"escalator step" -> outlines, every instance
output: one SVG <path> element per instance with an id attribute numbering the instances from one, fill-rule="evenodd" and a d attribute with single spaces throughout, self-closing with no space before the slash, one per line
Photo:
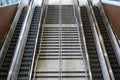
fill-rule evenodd
<path id="1" fill-rule="evenodd" d="M 89 57 L 90 64 L 92 76 L 93 80 L 103 80 L 103 75 L 101 70 L 100 63 L 98 57 L 96 48 L 93 35 L 92 32 L 92 31 L 89 19 L 87 12 L 87 11 L 86 7 L 81 7 L 81 16 L 83 24 L 83 26 L 85 37 L 87 48 L 88 53 Z"/>
<path id="2" fill-rule="evenodd" d="M 40 14 L 41 8 L 37 6 L 36 5 L 34 12 L 31 24 L 30 26 L 30 30 L 29 31 L 27 40 L 24 52 L 21 64 L 18 76 L 18 79 L 16 80 L 29 80 L 29 78 L 31 67 L 32 63 L 31 65 L 32 61 L 34 52 L 35 43 L 36 35 L 37 37 L 38 26 L 40 18 Z"/>

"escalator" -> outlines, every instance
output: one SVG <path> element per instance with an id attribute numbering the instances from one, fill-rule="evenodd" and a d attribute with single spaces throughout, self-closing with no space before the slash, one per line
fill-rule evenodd
<path id="1" fill-rule="evenodd" d="M 89 9 L 89 4 L 84 4 L 80 3 L 80 8 L 77 2 L 75 5 L 74 2 L 75 0 L 71 4 L 63 3 L 63 5 L 60 1 L 59 4 L 54 4 L 45 3 L 44 0 L 40 4 L 36 1 L 38 0 L 33 0 L 30 4 L 29 8 L 26 6 L 22 8 L 21 14 L 11 40 L 1 67 L 0 70 L 0 80 L 7 80 L 5 79 L 12 80 L 10 79 L 25 80 L 31 80 L 29 79 L 36 80 L 75 80 L 105 80 L 105 79 L 109 80 L 111 76 L 108 76 L 104 75 L 104 71 L 109 70 L 105 66 L 107 66 L 103 55 L 102 48 L 101 44 L 100 44 L 96 27 L 96 25 L 92 24 L 93 19 L 91 12 L 89 14 L 90 7 Z M 120 76 L 120 67 L 115 54 L 114 48 L 111 41 L 106 29 L 99 10 L 97 6 L 94 6 L 93 8 L 98 25 L 103 38 L 105 47 L 108 55 L 111 66 L 114 74 L 115 80 L 119 80 L 120 79 L 119 74 Z M 17 69 L 16 67 L 16 63 L 13 61 L 17 60 L 21 63 L 17 64 Z M 22 29 L 24 35 L 20 36 L 20 33 Z M 20 39 L 19 41 L 20 45 L 16 43 L 18 43 L 18 39 Z M 16 51 L 16 57 L 14 54 Z M 9 73 L 10 74 L 8 79 L 8 74 Z M 23 22 L 25 22 L 24 26 L 23 25 Z M 103 69 L 103 65 L 104 64 L 105 69 L 104 67 Z M 20 48 L 21 49 L 16 49 L 16 48 Z M 99 43 L 99 47 L 97 46 Z M 27 13 L 27 18 L 26 16 Z M 102 52 L 97 52 L 100 51 Z M 18 76 L 13 76 L 16 75 Z"/>
<path id="2" fill-rule="evenodd" d="M 120 65 L 119 64 L 115 53 L 116 53 L 114 50 L 113 45 L 112 47 L 112 43 L 109 36 L 107 32 L 107 30 L 104 23 L 100 12 L 98 7 L 96 6 L 93 7 L 93 8 L 95 15 L 95 16 L 97 20 L 98 25 L 103 38 L 104 43 L 107 53 L 110 63 L 113 73 L 115 80 L 120 80 L 120 75 L 119 77 L 120 73 Z"/>
<path id="3" fill-rule="evenodd" d="M 24 52 L 22 59 L 22 60 L 20 68 L 18 75 L 18 76 L 17 80 L 28 80 L 29 78 L 31 68 L 33 57 L 34 50 L 36 38 L 38 29 L 39 22 L 40 18 L 40 14 L 41 8 L 37 6 L 38 7 L 35 7 L 32 19 L 29 31 L 27 39 L 27 41 Z"/>
<path id="4" fill-rule="evenodd" d="M 9 70 L 11 65 L 12 59 L 14 55 L 14 50 L 15 50 L 18 39 L 22 26 L 24 20 L 27 12 L 27 6 L 23 7 L 23 10 L 22 11 L 18 22 L 13 35 L 9 46 L 5 57 L 2 65 L 0 71 L 0 79 L 2 80 L 6 80 L 6 79 L 8 75 Z"/>
<path id="5" fill-rule="evenodd" d="M 95 80 L 103 80 L 103 76 L 101 68 L 100 63 L 98 56 L 98 53 L 97 52 L 95 43 L 92 31 L 91 26 L 88 15 L 86 7 L 82 6 L 84 7 L 80 7 L 81 11 L 81 17 L 83 25 L 83 27 L 85 38 L 87 48 L 90 64 L 92 76 L 92 79 Z"/>

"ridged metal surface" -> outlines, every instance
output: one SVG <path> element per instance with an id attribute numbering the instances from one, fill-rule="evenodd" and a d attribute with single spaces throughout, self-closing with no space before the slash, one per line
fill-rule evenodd
<path id="1" fill-rule="evenodd" d="M 73 12 L 74 14 L 73 7 L 74 6 L 69 5 L 65 6 L 67 5 L 62 5 L 62 24 L 75 24 L 75 20 L 76 22 Z"/>
<path id="2" fill-rule="evenodd" d="M 22 60 L 19 72 L 18 77 L 18 79 L 16 80 L 29 80 L 29 78 L 32 62 L 33 56 L 35 44 L 37 34 L 38 26 L 40 18 L 40 9 L 41 11 L 40 7 L 35 7 L 34 13 L 32 19 L 32 20 L 29 31 L 26 44 L 24 52 L 22 59 Z"/>
<path id="3" fill-rule="evenodd" d="M 59 6 L 55 5 L 57 6 L 52 6 L 48 5 L 47 15 L 46 18 L 46 22 L 44 23 L 49 24 L 59 24 Z"/>
<path id="4" fill-rule="evenodd" d="M 27 7 L 25 6 L 22 11 L 18 22 L 13 35 L 11 41 L 11 42 L 8 49 L 5 57 L 1 68 L 0 71 L 0 80 L 6 80 L 8 74 L 11 64 L 14 53 L 14 49 L 15 50 L 18 39 L 22 26 L 23 22 L 27 12 Z"/>
<path id="5" fill-rule="evenodd" d="M 94 11 L 98 24 L 99 28 L 103 38 L 105 47 L 107 52 L 111 67 L 112 68 L 115 79 L 116 80 L 120 80 L 120 66 L 117 60 L 114 49 L 113 50 L 112 43 L 111 42 L 108 34 L 103 21 L 98 7 L 96 6 L 93 7 Z"/>
<path id="6" fill-rule="evenodd" d="M 89 19 L 88 14 L 86 8 L 87 7 L 81 7 L 81 16 L 83 24 L 83 26 L 85 37 L 87 48 L 88 53 L 89 57 L 90 64 L 92 76 L 93 80 L 104 80 L 103 77 L 101 69 L 100 64 L 98 57 L 98 56 L 95 43 L 92 31 Z"/>
<path id="7" fill-rule="evenodd" d="M 62 13 L 61 13 L 62 15 L 61 14 L 62 17 L 62 24 L 75 24 L 75 20 L 73 12 L 73 6 L 69 5 L 62 5 L 61 9 L 62 8 L 61 12 L 62 11 Z M 59 15 L 60 11 L 59 10 L 59 6 L 55 5 L 54 6 L 48 5 L 48 9 L 47 13 L 46 24 L 59 24 Z"/>
<path id="8" fill-rule="evenodd" d="M 43 28 L 42 35 L 39 39 L 38 43 L 37 52 L 36 54 L 39 54 L 39 58 L 38 58 L 36 70 L 35 75 L 35 79 L 38 80 L 56 80 L 60 79 L 65 80 L 74 80 L 72 79 L 79 80 L 87 80 L 88 74 L 86 70 L 86 66 L 85 64 L 83 55 L 84 53 L 82 43 L 81 45 L 82 41 L 81 42 L 80 38 L 82 39 L 83 38 L 79 36 L 78 26 L 75 20 L 75 16 L 73 10 L 73 5 L 65 5 L 60 6 L 63 8 L 60 10 L 68 13 L 71 12 L 71 14 L 67 16 L 70 16 L 70 18 L 66 16 L 66 19 L 62 13 L 61 16 L 61 20 L 60 22 L 56 22 L 53 25 L 54 21 L 58 21 L 60 17 L 60 13 L 58 16 L 59 17 L 54 19 L 56 20 L 49 22 L 48 23 L 48 17 L 50 13 L 53 14 L 56 9 L 54 9 L 55 7 L 58 8 L 58 9 L 57 13 L 59 12 L 59 7 L 59 6 L 54 5 L 50 5 L 49 4 L 48 9 L 46 16 L 47 15 L 45 20 L 45 24 L 43 24 Z M 52 9 L 53 11 L 49 12 L 49 8 L 50 10 Z M 49 19 L 53 19 L 51 18 L 53 17 L 49 18 Z M 56 14 L 56 11 L 55 13 Z M 62 22 L 63 21 L 65 22 Z"/>

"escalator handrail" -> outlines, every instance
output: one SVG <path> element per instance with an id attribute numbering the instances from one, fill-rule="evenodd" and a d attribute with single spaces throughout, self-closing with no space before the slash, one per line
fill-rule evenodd
<path id="1" fill-rule="evenodd" d="M 37 37 L 36 38 L 34 51 L 33 56 L 32 63 L 31 67 L 29 80 L 33 79 L 32 78 L 32 74 L 34 79 L 35 73 L 35 68 L 37 67 L 35 67 L 37 63 L 36 62 L 36 58 L 37 46 L 39 38 L 40 32 L 40 28 L 42 25 L 43 19 L 44 21 L 45 14 L 48 4 L 48 0 L 44 0 L 42 3 L 41 8 L 41 12 L 40 19 L 37 32 Z M 34 70 L 34 71 L 33 72 L 33 70 Z"/>
<path id="2" fill-rule="evenodd" d="M 93 34 L 96 47 L 97 51 L 98 58 L 100 63 L 100 65 L 104 79 L 110 80 L 109 72 L 108 71 L 106 61 L 104 57 L 102 47 L 100 41 L 99 35 L 100 37 L 100 35 L 97 31 L 95 26 L 97 26 L 95 24 L 97 23 L 94 23 L 94 21 L 91 10 L 90 9 L 89 1 L 87 0 L 86 0 L 87 2 L 87 7 L 86 5 L 87 11 L 90 13 L 88 14 L 89 20 L 90 22 L 92 27 L 91 27 Z"/>
<path id="3" fill-rule="evenodd" d="M 89 59 L 88 55 L 87 46 L 86 45 L 84 32 L 83 27 L 82 20 L 80 14 L 81 16 L 80 9 L 79 5 L 80 7 L 80 5 L 78 0 L 74 0 L 75 9 L 78 22 L 78 26 L 82 28 L 81 29 L 83 36 L 82 35 L 83 39 L 83 42 L 85 50 L 85 58 L 88 60 L 85 60 L 86 64 L 88 67 L 87 67 L 89 71 L 89 74 L 90 80 L 92 80 L 92 76 L 91 72 Z"/>
<path id="4" fill-rule="evenodd" d="M 114 80 L 115 79 L 113 73 L 112 69 L 110 65 L 110 62 L 108 57 L 107 52 L 105 48 L 104 41 L 102 35 L 100 31 L 99 26 L 97 22 L 97 20 L 95 16 L 95 14 L 93 8 L 93 4 L 91 0 L 88 0 L 91 11 L 91 12 L 95 25 L 98 35 L 99 39 L 102 49 L 103 53 L 104 53 L 104 57 L 106 62 L 109 74 L 111 79 Z"/>
<path id="5" fill-rule="evenodd" d="M 42 2 L 41 9 L 40 14 L 41 12 L 40 19 L 37 32 L 37 36 L 35 40 L 36 40 L 35 43 L 35 45 L 33 55 L 31 68 L 29 78 L 29 80 L 33 79 L 32 78 L 33 73 L 32 75 L 34 69 L 34 67 L 33 69 L 35 62 L 35 57 L 37 49 L 38 37 L 39 39 L 40 28 L 43 21 L 42 21 L 44 16 L 42 16 L 46 14 L 45 13 L 46 5 L 48 4 L 48 0 L 43 0 Z"/>

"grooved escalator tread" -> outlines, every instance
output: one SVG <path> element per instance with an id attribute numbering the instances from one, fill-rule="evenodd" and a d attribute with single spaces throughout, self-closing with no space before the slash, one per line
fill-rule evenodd
<path id="1" fill-rule="evenodd" d="M 83 28 L 85 36 L 86 44 L 89 57 L 91 71 L 92 75 L 92 79 L 95 80 L 103 80 L 103 76 L 102 71 L 101 69 L 99 60 L 97 52 L 95 43 L 92 31 L 89 19 L 87 12 L 87 11 L 86 7 L 81 7 L 81 19 L 82 17 Z"/>
<path id="2" fill-rule="evenodd" d="M 40 13 L 41 15 L 40 11 L 41 11 L 40 7 L 36 6 L 34 12 L 32 19 L 32 20 L 29 31 L 27 40 L 24 52 L 21 64 L 18 76 L 18 79 L 16 80 L 29 80 L 29 78 L 32 62 L 34 52 L 35 42 L 37 40 L 35 40 L 37 36 L 38 27 L 40 18 Z"/>

